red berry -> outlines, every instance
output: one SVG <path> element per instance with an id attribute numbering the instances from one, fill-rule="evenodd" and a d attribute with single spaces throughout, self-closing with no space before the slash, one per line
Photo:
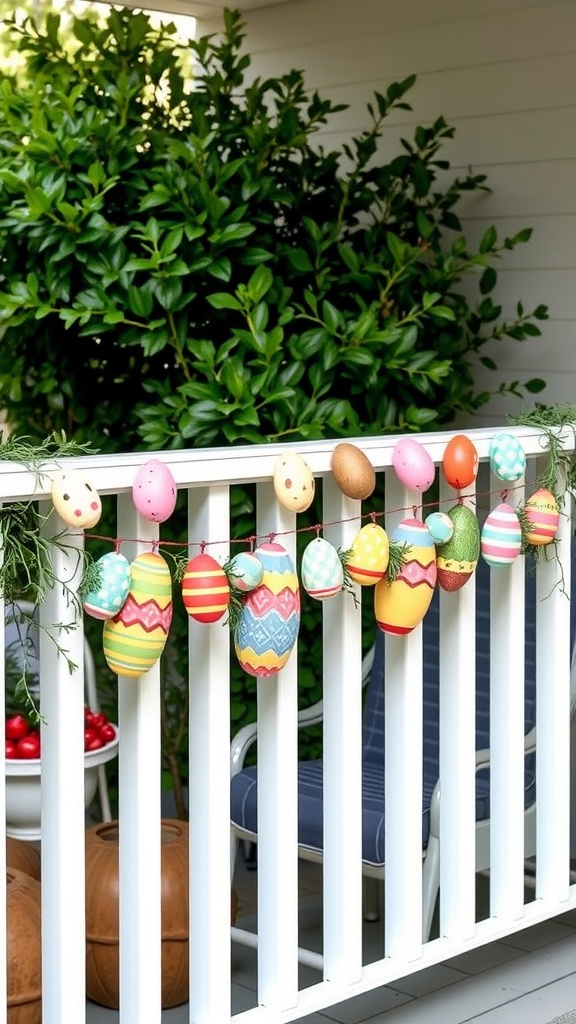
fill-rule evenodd
<path id="1" fill-rule="evenodd" d="M 18 740 L 16 747 L 16 756 L 21 759 L 36 759 L 40 757 L 40 738 L 38 733 L 31 733 Z"/>
<path id="2" fill-rule="evenodd" d="M 101 748 L 104 746 L 104 742 L 98 733 L 96 734 L 85 747 L 85 751 L 93 751 Z"/>
<path id="3" fill-rule="evenodd" d="M 22 714 L 16 714 L 7 718 L 5 725 L 5 738 L 16 741 L 29 734 L 30 730 L 30 726 L 28 721 Z"/>
<path id="4" fill-rule="evenodd" d="M 100 728 L 99 734 L 105 744 L 113 741 L 116 737 L 116 732 L 112 724 L 107 722 Z"/>
<path id="5" fill-rule="evenodd" d="M 7 739 L 5 742 L 5 757 L 8 759 L 12 759 L 16 758 L 17 754 L 17 745 L 15 741 Z"/>

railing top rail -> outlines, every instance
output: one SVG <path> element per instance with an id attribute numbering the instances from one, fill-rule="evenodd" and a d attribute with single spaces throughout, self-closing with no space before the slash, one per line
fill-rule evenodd
<path id="1" fill-rule="evenodd" d="M 258 482 L 272 478 L 278 455 L 295 450 L 304 457 L 315 475 L 329 472 L 331 455 L 337 443 L 345 441 L 360 447 L 377 470 L 391 466 L 394 447 L 402 434 L 254 445 L 120 453 L 107 455 L 99 454 L 75 457 L 64 457 L 53 462 L 47 462 L 39 474 L 20 464 L 0 460 L 0 500 L 25 500 L 32 497 L 40 499 L 50 497 L 52 475 L 71 468 L 89 473 L 92 483 L 102 495 L 128 492 L 139 467 L 154 457 L 160 459 L 170 468 L 178 487 L 234 483 Z M 527 456 L 544 454 L 546 449 L 546 434 L 539 427 L 503 426 L 490 428 L 460 429 L 409 435 L 423 443 L 434 461 L 440 463 L 448 440 L 456 434 L 465 433 L 475 445 L 481 460 L 487 460 L 491 440 L 498 433 L 505 431 L 521 440 Z M 576 449 L 575 430 L 557 427 L 557 432 L 567 450 Z"/>

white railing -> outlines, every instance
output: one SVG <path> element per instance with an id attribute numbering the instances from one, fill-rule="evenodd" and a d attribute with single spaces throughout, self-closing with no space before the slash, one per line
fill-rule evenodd
<path id="1" fill-rule="evenodd" d="M 469 627 L 473 588 L 453 596 L 451 623 L 442 623 L 444 660 L 441 697 L 442 832 L 451 838 L 441 862 L 441 937 L 422 945 L 421 751 L 421 629 L 387 646 L 387 678 L 394 681 L 387 698 L 387 784 L 385 958 L 362 967 L 361 802 L 361 614 L 347 593 L 323 604 L 324 682 L 325 837 L 323 981 L 298 991 L 297 834 L 296 788 L 298 659 L 295 652 L 278 677 L 253 683 L 259 723 L 258 1007 L 235 1015 L 238 1024 L 295 1020 L 576 906 L 576 887 L 569 883 L 569 603 L 557 583 L 560 564 L 554 559 L 539 568 L 538 645 L 538 772 L 536 900 L 523 903 L 523 693 L 516 655 L 524 575 L 518 570 L 499 605 L 497 640 L 501 653 L 493 678 L 493 773 L 491 857 L 491 917 L 474 923 L 474 695 L 458 683 L 469 676 L 474 640 Z M 190 621 L 190 1021 L 196 1024 L 224 1024 L 231 1016 L 229 725 L 229 631 L 219 623 L 209 626 Z M 43 731 L 42 890 L 44 1024 L 78 1024 L 85 1020 L 85 975 L 83 731 L 84 694 L 81 667 L 73 677 L 48 641 L 41 647 Z M 120 1020 L 125 1024 L 157 1024 L 161 1019 L 160 926 L 160 723 L 159 666 L 138 679 L 119 679 L 120 963 Z M 346 550 L 360 527 L 361 505 L 337 489 L 329 467 L 335 440 L 302 444 L 156 453 L 169 467 L 179 488 L 188 491 L 188 538 L 192 554 L 206 541 L 211 554 L 223 563 L 237 534 L 230 515 L 230 485 L 247 482 L 257 484 L 257 534 L 276 536 L 295 558 L 297 519 L 277 502 L 271 482 L 279 453 L 298 450 L 322 484 L 324 537 Z M 117 534 L 129 558 L 161 538 L 162 529 L 137 515 L 130 490 L 135 473 L 153 455 L 87 456 L 58 463 L 84 470 L 102 496 L 117 495 Z M 385 476 L 388 528 L 418 505 L 418 493 L 405 491 L 391 469 L 395 438 L 352 439 Z M 36 497 L 50 507 L 50 467 L 40 481 L 24 467 L 0 465 L 0 502 Z M 528 479 L 543 456 L 543 438 L 536 429 L 506 428 L 520 438 L 529 460 Z M 54 589 L 41 607 L 42 620 L 48 625 L 71 618 L 66 596 Z M 78 564 L 71 550 L 57 553 L 56 576 L 78 586 Z M 569 589 L 571 522 L 562 516 L 558 554 Z M 438 466 L 451 434 L 439 433 L 419 437 Z M 467 431 L 485 464 L 494 430 Z M 72 659 L 82 667 L 82 628 L 70 632 L 64 641 Z M 0 965 L 0 1006 L 6 1001 L 6 973 Z M 48 528 L 57 533 L 63 526 L 52 513 Z M 82 533 L 70 537 L 72 548 L 84 544 Z M 455 494 L 441 483 L 441 499 Z M 0 785 L 0 814 L 4 813 L 4 787 Z M 520 503 L 523 490 L 516 488 L 513 503 Z M 492 477 L 493 493 L 505 488 Z"/>

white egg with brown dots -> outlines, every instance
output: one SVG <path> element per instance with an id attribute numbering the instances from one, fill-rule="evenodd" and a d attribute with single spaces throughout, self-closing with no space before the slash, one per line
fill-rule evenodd
<path id="1" fill-rule="evenodd" d="M 303 457 L 296 453 L 292 453 L 279 456 L 276 464 L 273 481 L 274 490 L 279 503 L 292 512 L 302 512 L 309 508 L 314 498 L 315 490 L 315 482 L 311 471 Z"/>
<path id="2" fill-rule="evenodd" d="M 84 474 L 78 471 L 70 470 L 59 474 L 53 478 L 51 490 L 52 502 L 57 513 L 67 525 L 81 529 L 94 527 L 100 519 L 102 510 L 101 500 L 94 486 Z"/>

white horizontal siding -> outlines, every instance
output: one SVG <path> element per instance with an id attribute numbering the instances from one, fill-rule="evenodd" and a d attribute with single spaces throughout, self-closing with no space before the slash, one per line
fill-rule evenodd
<path id="1" fill-rule="evenodd" d="M 493 390 L 505 374 L 521 380 L 538 374 L 548 381 L 543 401 L 572 401 L 576 390 L 576 361 L 572 355 L 576 320 L 576 8 L 574 0 L 445 0 L 405 0 L 398 2 L 369 0 L 293 0 L 279 7 L 247 12 L 246 49 L 252 54 L 254 75 L 278 75 L 295 67 L 304 69 L 308 86 L 337 103 L 347 103 L 350 109 L 335 116 L 320 136 L 325 148 L 337 148 L 368 125 L 366 106 L 374 90 L 385 91 L 390 82 L 416 73 L 418 81 L 408 98 L 414 110 L 391 115 L 379 151 L 384 160 L 398 153 L 398 138 L 410 135 L 417 123 L 428 123 L 440 115 L 456 128 L 455 138 L 442 148 L 455 174 L 471 169 L 487 175 L 491 193 L 467 197 L 460 210 L 466 235 L 474 241 L 493 223 L 502 238 L 530 225 L 534 230 L 532 241 L 507 255 L 501 264 L 496 298 L 510 317 L 519 299 L 527 309 L 540 302 L 550 306 L 550 320 L 542 325 L 543 337 L 521 345 L 511 342 L 492 348 L 489 354 L 498 358 L 502 374 L 479 371 L 479 385 Z M 496 397 L 478 422 L 489 423 L 522 406 L 520 402 Z M 199 31 L 218 31 L 220 19 L 199 23 Z"/>

